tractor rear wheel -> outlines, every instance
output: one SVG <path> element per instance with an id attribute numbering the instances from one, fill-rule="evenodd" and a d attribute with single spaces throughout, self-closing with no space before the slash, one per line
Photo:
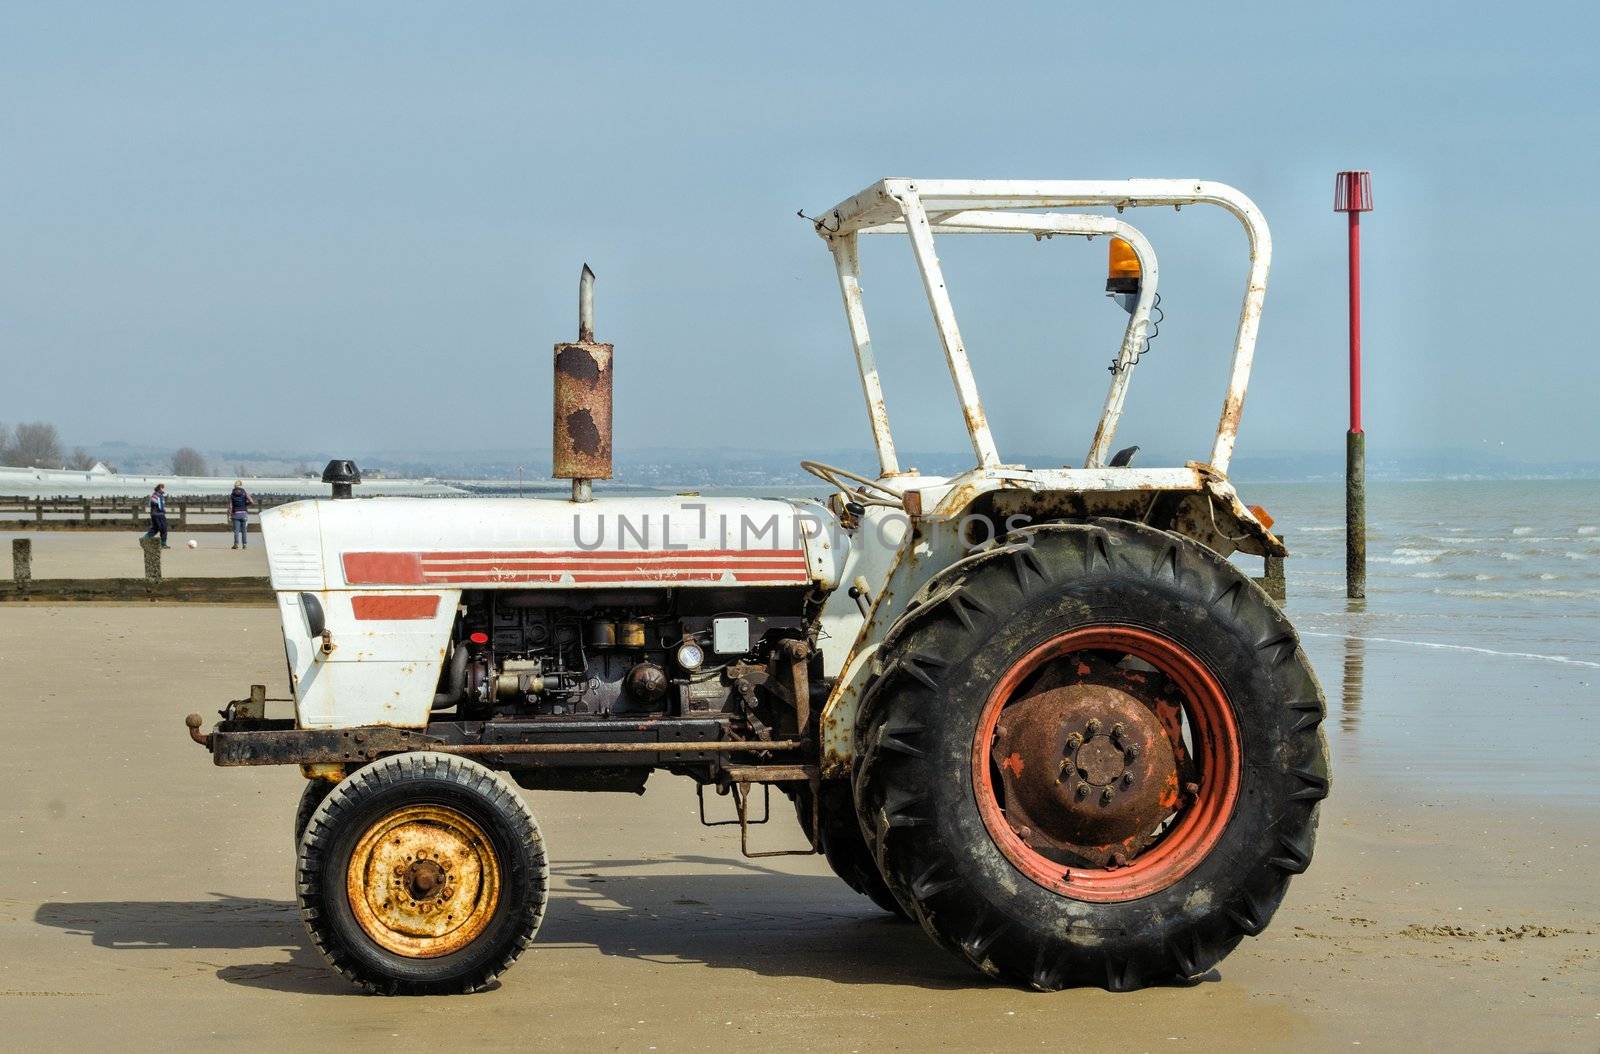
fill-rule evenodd
<path id="1" fill-rule="evenodd" d="M 1269 922 L 1292 876 L 1305 870 L 1311 856 L 1320 801 L 1328 791 L 1323 698 L 1293 629 L 1269 599 L 1229 562 L 1188 539 L 1123 520 L 1032 528 L 932 581 L 885 641 L 858 720 L 854 790 L 864 829 L 889 887 L 936 940 L 989 975 L 1044 991 L 1088 983 L 1121 990 L 1201 974 Z"/>
<path id="2" fill-rule="evenodd" d="M 880 872 L 861 830 L 853 802 L 850 785 L 841 779 L 821 783 L 821 794 L 818 803 L 819 849 L 832 870 L 853 890 L 867 897 L 881 909 L 901 920 L 910 921 L 910 916 L 896 900 Z M 808 787 L 795 794 L 794 801 L 802 829 L 809 831 L 812 824 L 812 792 Z"/>
<path id="3" fill-rule="evenodd" d="M 297 889 L 301 915 L 316 946 L 333 967 L 364 988 L 379 994 L 445 994 L 480 990 L 513 963 L 531 941 L 542 920 L 547 898 L 548 870 L 540 831 L 517 791 L 489 769 L 459 757 L 420 751 L 390 756 L 362 768 L 335 786 L 312 814 L 300 840 L 297 864 Z"/>

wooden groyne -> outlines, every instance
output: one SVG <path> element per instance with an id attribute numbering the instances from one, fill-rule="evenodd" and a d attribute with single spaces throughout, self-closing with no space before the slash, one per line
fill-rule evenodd
<path id="1" fill-rule="evenodd" d="M 274 595 L 268 579 L 262 576 L 165 578 L 161 569 L 161 549 L 155 539 L 142 539 L 145 570 L 143 577 L 117 578 L 40 579 L 32 576 L 32 539 L 12 539 L 12 575 L 9 581 L 0 582 L 0 602 L 26 602 L 47 603 L 85 601 L 111 602 L 120 601 L 249 604 L 274 604 Z"/>

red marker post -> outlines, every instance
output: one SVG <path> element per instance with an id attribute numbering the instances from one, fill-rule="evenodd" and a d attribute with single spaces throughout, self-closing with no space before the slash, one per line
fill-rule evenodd
<path id="1" fill-rule="evenodd" d="M 1365 439 L 1361 417 L 1361 311 L 1360 288 L 1360 213 L 1372 211 L 1373 203 L 1370 172 L 1364 171 L 1343 171 L 1336 175 L 1334 211 L 1347 213 L 1348 220 L 1349 374 L 1349 426 L 1346 439 L 1346 559 L 1347 597 L 1358 600 L 1365 597 L 1366 576 Z"/>

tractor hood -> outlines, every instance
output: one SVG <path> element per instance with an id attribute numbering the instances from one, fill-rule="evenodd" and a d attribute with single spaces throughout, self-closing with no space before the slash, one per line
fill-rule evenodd
<path id="1" fill-rule="evenodd" d="M 806 500 L 680 497 L 606 498 L 580 503 L 548 499 L 455 499 L 398 498 L 302 501 L 266 511 L 261 517 L 272 584 L 278 591 L 440 587 L 449 588 L 606 587 L 813 585 L 829 591 L 837 585 L 850 541 L 826 506 Z"/>

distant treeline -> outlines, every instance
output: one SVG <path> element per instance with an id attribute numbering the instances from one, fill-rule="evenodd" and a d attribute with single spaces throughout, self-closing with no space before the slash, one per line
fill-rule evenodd
<path id="1" fill-rule="evenodd" d="M 94 453 L 80 445 L 64 454 L 57 427 L 53 424 L 41 421 L 19 424 L 14 427 L 0 421 L 0 466 L 88 471 L 101 461 Z M 171 459 L 171 470 L 175 476 L 206 476 L 212 474 L 205 459 L 195 448 L 184 446 L 173 452 Z M 116 465 L 106 464 L 107 469 L 116 472 Z"/>

